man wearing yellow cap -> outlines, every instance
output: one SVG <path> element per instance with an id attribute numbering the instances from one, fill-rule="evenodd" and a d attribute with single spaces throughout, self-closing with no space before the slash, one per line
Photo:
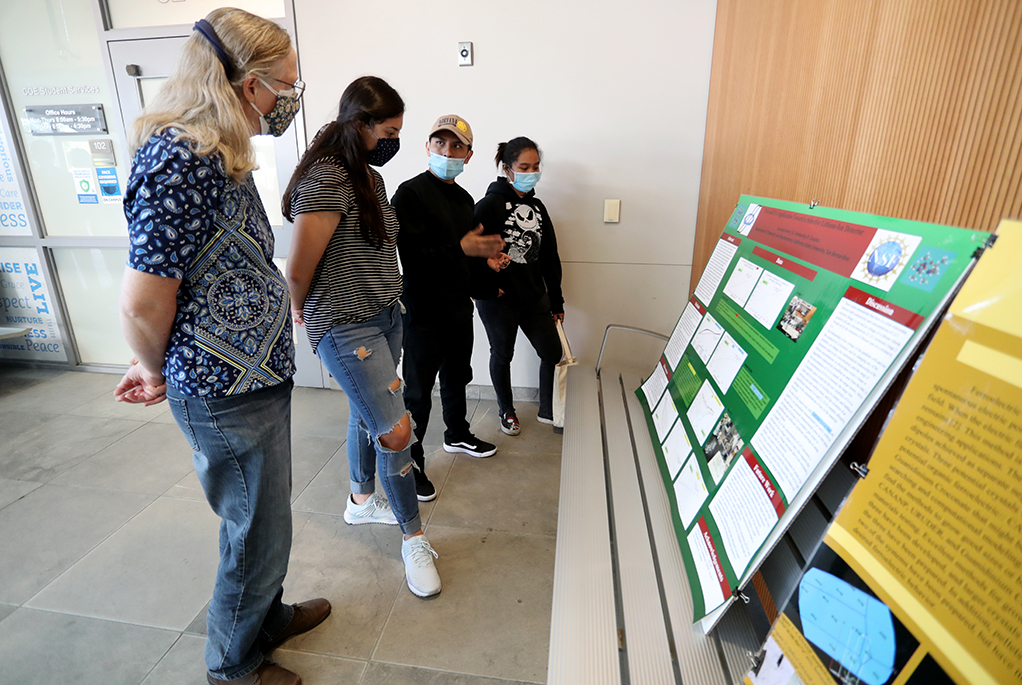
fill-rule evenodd
<path id="1" fill-rule="evenodd" d="M 391 201 L 396 210 L 400 226 L 398 245 L 404 280 L 405 329 L 404 354 L 405 405 L 415 423 L 416 442 L 412 448 L 418 499 L 425 502 L 436 498 L 436 490 L 426 475 L 423 442 L 430 414 L 432 389 L 439 373 L 443 417 L 445 423 L 444 450 L 453 453 L 463 453 L 476 457 L 490 457 L 496 452 L 496 446 L 472 436 L 467 419 L 466 387 L 472 378 L 471 359 L 473 339 L 473 304 L 469 295 L 470 259 L 495 257 L 505 246 L 500 235 L 482 236 L 482 226 L 473 228 L 474 199 L 454 181 L 472 157 L 472 129 L 460 115 L 444 115 L 435 122 L 427 139 L 428 169 L 400 185 Z"/>

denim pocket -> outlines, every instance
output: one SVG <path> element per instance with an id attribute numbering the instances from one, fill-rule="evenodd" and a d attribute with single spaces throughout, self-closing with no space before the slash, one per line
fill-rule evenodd
<path id="1" fill-rule="evenodd" d="M 199 447 L 189 421 L 187 404 L 183 399 L 168 397 L 167 401 L 170 403 L 172 415 L 180 428 L 193 451 L 199 451 Z"/>

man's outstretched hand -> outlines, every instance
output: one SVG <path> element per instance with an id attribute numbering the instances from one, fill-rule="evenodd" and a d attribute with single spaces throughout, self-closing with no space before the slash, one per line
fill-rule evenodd
<path id="1" fill-rule="evenodd" d="M 468 256 L 485 258 L 489 259 L 497 256 L 505 246 L 505 242 L 500 234 L 483 235 L 484 226 L 480 224 L 475 228 L 464 235 L 460 242 L 462 251 Z"/>

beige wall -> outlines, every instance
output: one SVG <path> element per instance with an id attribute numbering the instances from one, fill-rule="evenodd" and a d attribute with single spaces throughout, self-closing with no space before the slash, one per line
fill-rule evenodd
<path id="1" fill-rule="evenodd" d="M 458 181 L 478 200 L 496 174 L 492 159 L 497 143 L 520 134 L 536 139 L 544 153 L 544 176 L 537 190 L 555 221 L 564 273 L 567 332 L 577 357 L 594 364 L 606 324 L 615 322 L 670 332 L 688 296 L 708 93 L 716 0 L 677 3 L 660 0 L 638 0 L 624 4 L 607 0 L 499 3 L 458 0 L 436 3 L 378 1 L 370 4 L 311 0 L 294 0 L 302 76 L 308 85 L 304 113 L 310 135 L 333 116 L 340 93 L 351 80 L 366 73 L 384 77 L 400 92 L 407 105 L 401 153 L 383 169 L 389 192 L 426 167 L 425 138 L 435 117 L 456 111 L 470 121 L 476 134 L 476 155 Z M 621 336 L 607 349 L 612 361 L 648 371 L 663 344 Z M 522 339 L 512 375 L 515 386 L 535 386 L 538 361 Z M 486 335 L 477 321 L 475 383 L 488 384 Z M 604 198 L 622 199 L 621 224 L 602 224 Z M 457 42 L 474 42 L 475 67 L 457 67 Z"/>
<path id="2" fill-rule="evenodd" d="M 1001 218 L 1022 216 L 1022 156 L 1018 155 L 1022 131 L 1022 68 L 1022 4 L 1015 0 L 869 0 L 720 0 L 706 134 L 695 263 L 698 275 L 741 193 L 808 203 L 812 198 L 825 206 L 992 232 Z"/>

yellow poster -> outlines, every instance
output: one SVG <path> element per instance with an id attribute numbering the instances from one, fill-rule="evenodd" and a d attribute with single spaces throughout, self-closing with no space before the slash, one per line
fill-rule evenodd
<path id="1" fill-rule="evenodd" d="M 788 663 L 804 682 L 819 682 L 824 671 L 835 684 L 916 685 L 953 682 L 957 685 L 1022 683 L 1022 267 L 1022 222 L 1004 221 L 998 229 L 996 242 L 983 254 L 925 352 L 870 459 L 868 474 L 853 490 L 767 642 L 783 654 L 774 667 Z M 767 682 L 750 673 L 747 683 Z"/>
<path id="2" fill-rule="evenodd" d="M 862 571 L 878 580 L 896 608 L 923 632 L 920 639 L 932 644 L 937 662 L 969 683 L 1022 683 L 1022 381 L 1022 222 L 1003 222 L 995 244 L 982 258 L 956 299 L 907 388 L 869 463 L 869 476 L 856 487 L 830 533 L 832 538 L 861 563 Z"/>

